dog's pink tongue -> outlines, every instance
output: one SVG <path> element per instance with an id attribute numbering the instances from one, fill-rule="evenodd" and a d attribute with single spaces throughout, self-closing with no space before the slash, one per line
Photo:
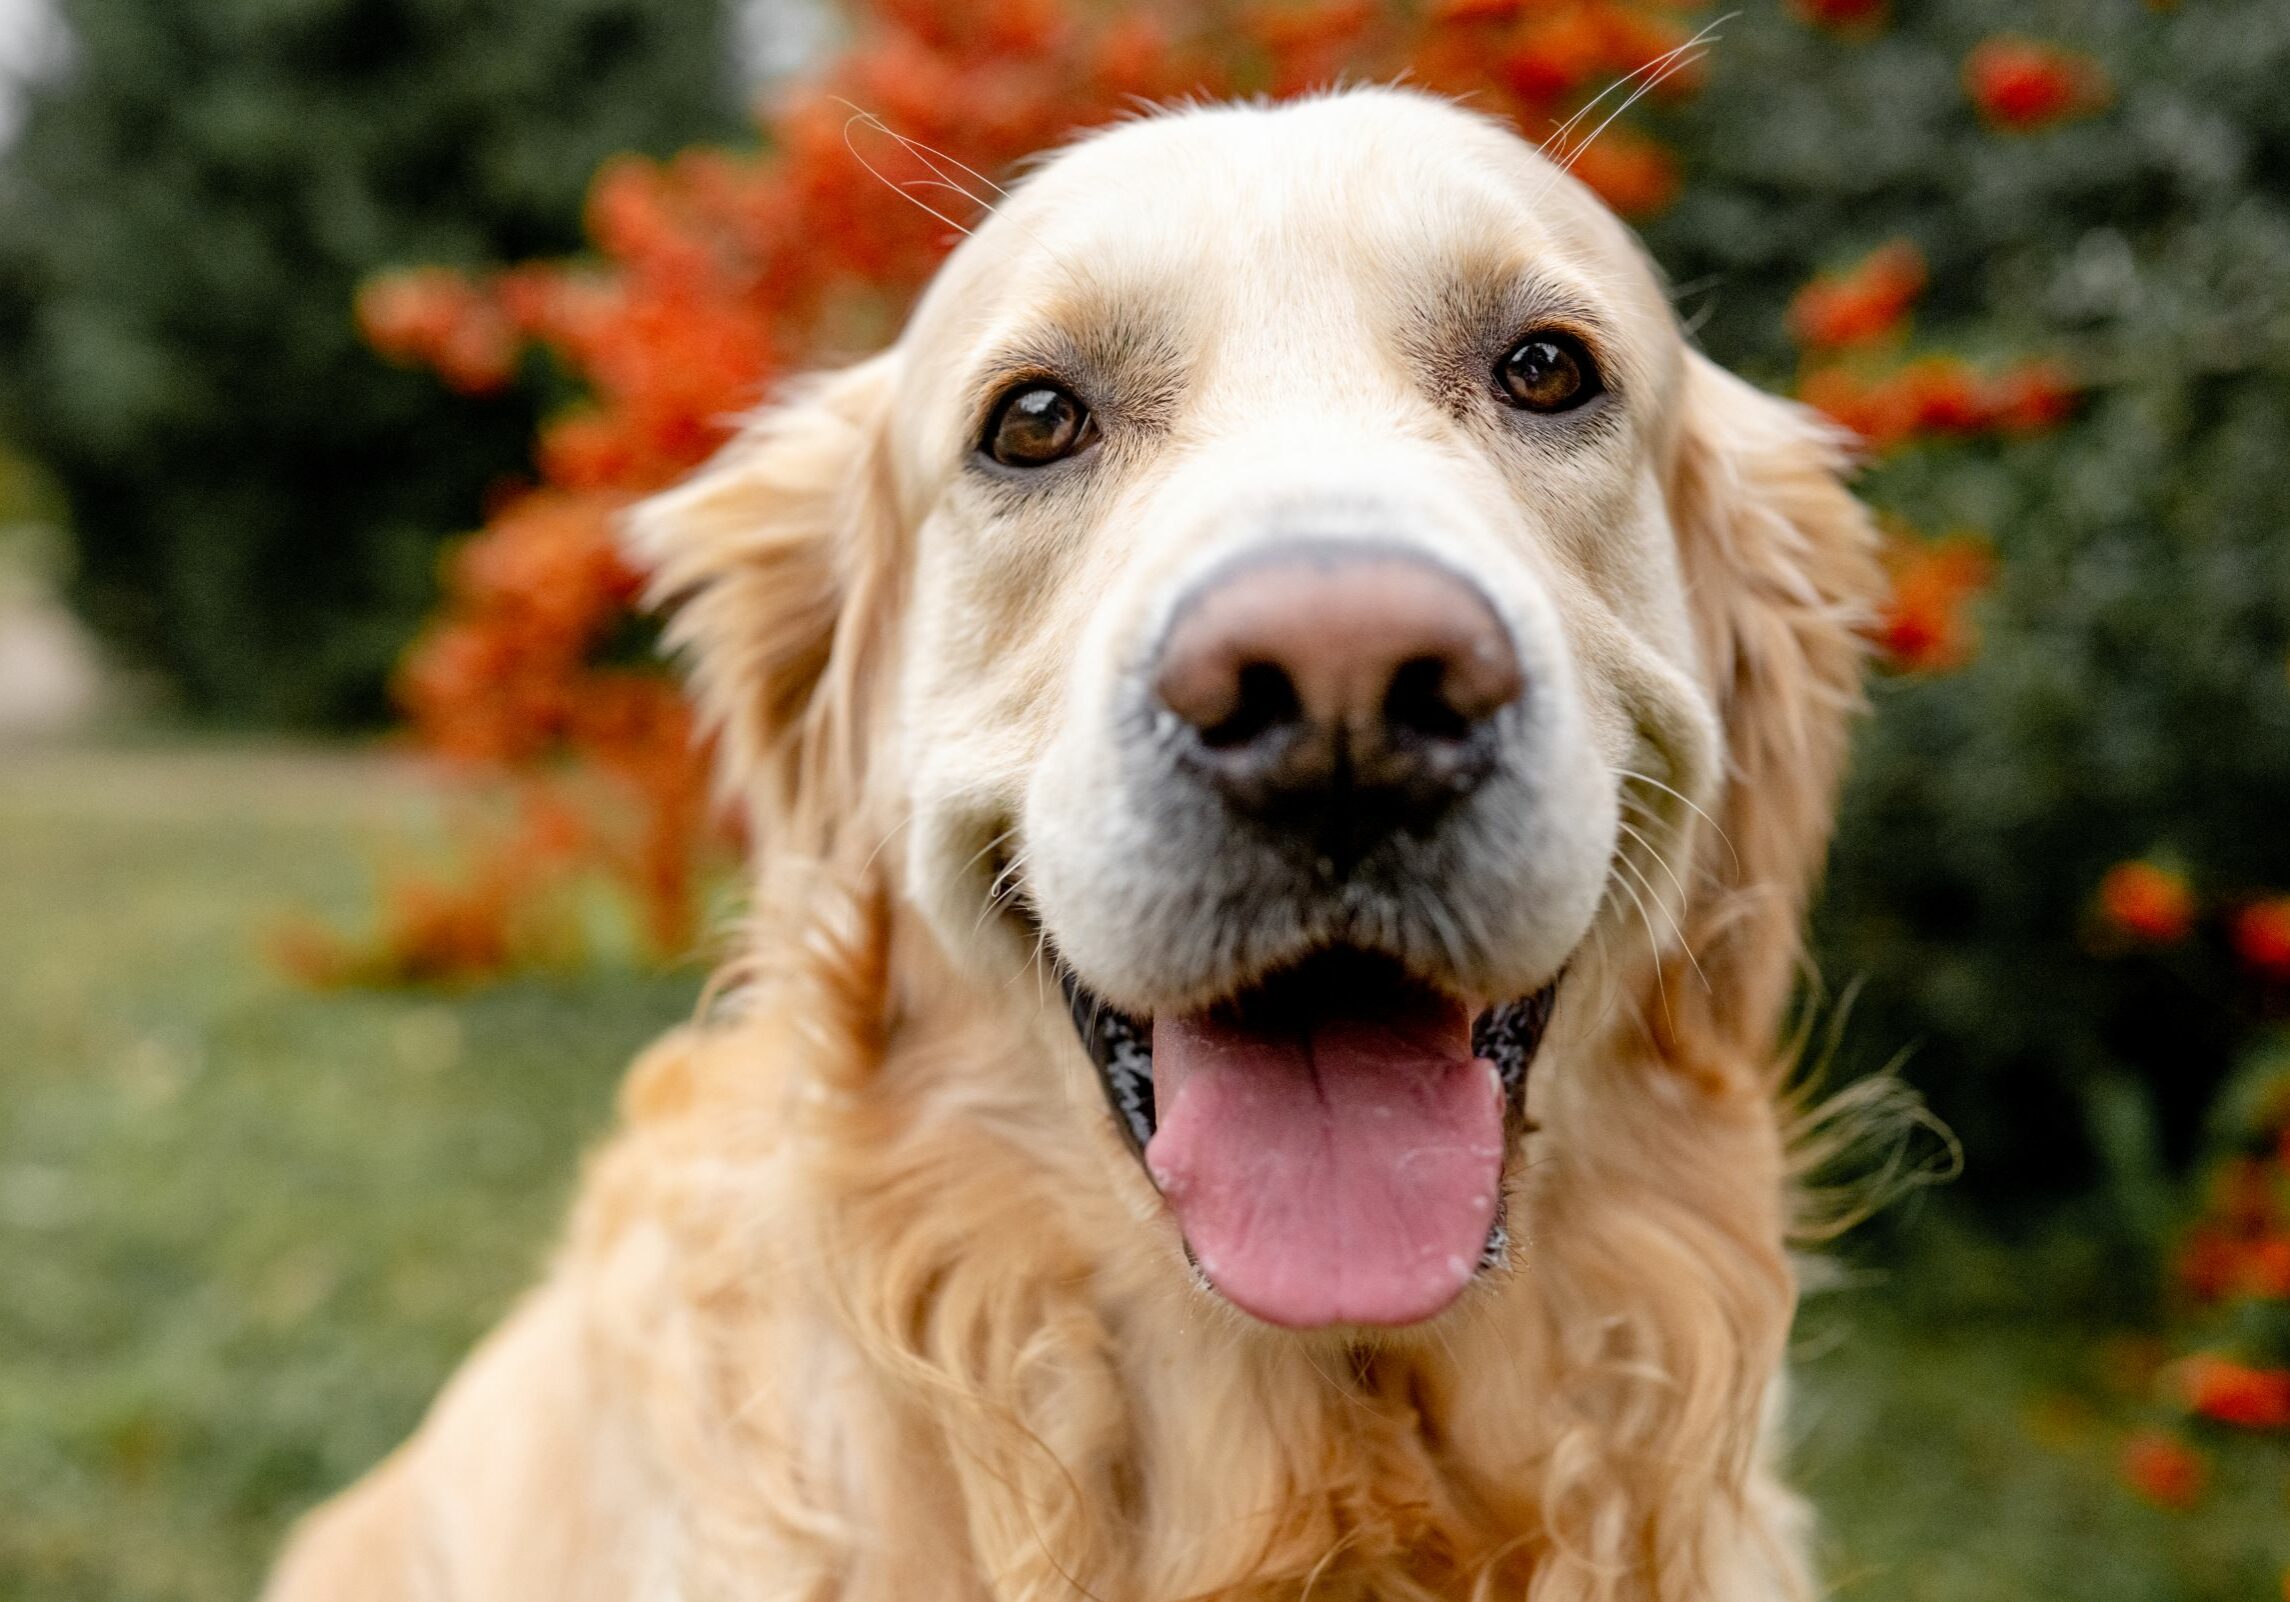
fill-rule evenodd
<path id="1" fill-rule="evenodd" d="M 1297 1329 L 1339 1324 L 1402 1325 L 1431 1317 L 1450 1303 L 1472 1276 L 1493 1223 L 1504 1147 L 1502 1095 L 1493 1065 L 1471 1056 L 1468 1021 L 1456 1008 L 1423 1004 L 1380 1017 L 1320 1019 L 1267 1028 L 1210 1012 L 1155 1020 L 1153 1042 L 1157 1127 L 1145 1158 L 1204 1274 L 1233 1303 L 1266 1322 Z"/>

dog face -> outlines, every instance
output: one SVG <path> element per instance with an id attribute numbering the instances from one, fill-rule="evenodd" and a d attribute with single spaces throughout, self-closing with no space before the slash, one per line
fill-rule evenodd
<path id="1" fill-rule="evenodd" d="M 1698 945 L 1768 1012 L 1787 948 L 1725 961 L 1705 931 L 1769 894 L 1791 924 L 1819 836 L 1854 659 L 1845 614 L 1866 576 L 1865 533 L 1815 429 L 1692 356 L 1634 239 L 1585 191 L 1517 139 L 1438 101 L 1372 91 L 1282 108 L 1191 111 L 1129 124 L 1058 157 L 1011 195 L 947 263 L 893 350 L 786 407 L 637 521 L 637 548 L 658 570 L 770 852 L 873 862 L 900 835 L 898 890 L 983 994 L 1039 962 L 1063 987 L 1117 1127 L 1137 1149 L 1203 1277 L 1244 1311 L 1283 1326 L 1404 1325 L 1435 1316 L 1505 1250 L 1501 1217 L 1529 1066 L 1557 1003 L 1598 1012 Z M 1740 786 L 1780 764 L 1798 768 L 1751 819 Z M 1756 836 L 1722 841 L 1733 869 L 1711 867 L 1705 821 L 1724 814 Z M 1764 1027 L 1710 1001 L 1712 1030 Z M 1758 656 L 1782 683 L 1744 683 Z"/>

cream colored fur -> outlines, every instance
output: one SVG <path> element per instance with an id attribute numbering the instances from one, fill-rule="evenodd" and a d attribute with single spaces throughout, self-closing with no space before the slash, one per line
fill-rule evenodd
<path id="1" fill-rule="evenodd" d="M 1049 165 L 954 259 L 898 348 L 793 395 L 635 527 L 759 841 L 755 914 L 722 1016 L 663 1040 L 635 1068 L 549 1280 L 472 1359 L 399 1454 L 303 1526 L 272 1583 L 272 1601 L 969 1602 L 1501 1598 L 1548 1602 L 1748 1602 L 1809 1596 L 1802 1509 L 1775 1477 L 1770 1436 L 1794 1299 L 1775 1043 L 1857 691 L 1858 623 L 1879 579 L 1830 434 L 1689 353 L 1636 247 L 1590 198 L 1506 135 L 1431 100 L 1376 91 L 1285 109 L 1186 113 L 1125 128 Z M 1512 1169 L 1513 1260 L 1428 1327 L 1306 1336 L 1254 1324 L 1195 1283 L 1141 1168 L 1119 1144 L 1061 1009 L 972 857 L 1074 795 L 1040 796 L 1092 762 L 1093 693 L 1183 565 L 1229 536 L 1186 510 L 1311 464 L 1298 416 L 1405 480 L 1415 448 L 1443 461 L 1422 537 L 1452 539 L 1580 686 L 1589 795 L 1639 834 L 1601 832 L 1606 883 L 1530 1085 L 1534 1130 Z M 1385 308 L 1462 256 L 1558 274 L 1611 318 L 1632 411 L 1596 458 L 1522 467 L 1417 401 L 1370 347 Z M 964 485 L 965 383 L 981 352 L 1029 318 L 1086 318 L 1091 297 L 1133 291 L 1164 310 L 1135 325 L 1204 396 L 1164 442 L 1108 461 L 1106 486 L 1045 525 Z M 1221 278 L 1259 262 L 1278 294 L 1260 306 Z M 1322 322 L 1285 350 L 1264 306 Z"/>

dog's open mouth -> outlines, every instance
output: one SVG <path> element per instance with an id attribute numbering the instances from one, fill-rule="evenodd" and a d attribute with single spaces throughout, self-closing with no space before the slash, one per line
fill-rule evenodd
<path id="1" fill-rule="evenodd" d="M 1556 984 L 1478 1015 L 1381 955 L 1343 948 L 1324 951 L 1230 999 L 1196 1012 L 1141 1020 L 1107 1007 L 1066 973 L 1068 999 L 1113 1111 L 1173 1211 L 1197 1266 L 1225 1297 L 1256 1317 L 1287 1327 L 1410 1324 L 1437 1314 L 1500 1249 L 1504 1159 L 1523 1116 L 1526 1073 L 1550 1016 Z"/>

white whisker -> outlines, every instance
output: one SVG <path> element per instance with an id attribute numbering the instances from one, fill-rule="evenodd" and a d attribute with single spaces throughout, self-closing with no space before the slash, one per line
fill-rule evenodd
<path id="1" fill-rule="evenodd" d="M 1642 848 L 1646 854 L 1668 877 L 1677 891 L 1681 908 L 1692 899 L 1679 876 L 1655 846 L 1653 842 L 1626 820 L 1618 819 L 1618 827 Z"/>
<path id="2" fill-rule="evenodd" d="M 1558 165 L 1561 173 L 1570 173 L 1583 154 L 1621 117 L 1639 101 L 1669 78 L 1704 59 L 1705 51 L 1677 57 L 1636 88 L 1583 139 L 1569 150 Z"/>
<path id="3" fill-rule="evenodd" d="M 851 135 L 851 126 L 863 122 L 879 127 L 879 120 L 866 113 L 855 113 L 844 125 L 842 136 L 847 150 L 859 165 L 888 189 L 905 199 L 922 211 L 965 237 L 969 237 L 973 230 L 908 192 L 907 186 L 891 179 L 860 153 Z"/>
<path id="4" fill-rule="evenodd" d="M 949 154 L 895 131 L 876 114 L 866 111 L 845 97 L 835 96 L 836 100 L 870 125 L 904 147 L 941 179 L 991 212 L 993 206 L 953 182 L 937 163 L 943 162 L 976 180 L 999 196 L 1007 198 L 1009 192 L 989 177 Z"/>
<path id="5" fill-rule="evenodd" d="M 983 859 L 1006 844 L 1017 833 L 1014 823 L 1000 830 L 966 860 L 957 871 L 959 875 L 966 874 Z"/>
<path id="6" fill-rule="evenodd" d="M 1676 938 L 1678 949 L 1684 953 L 1706 992 L 1715 991 L 1686 938 L 1677 917 L 1663 901 L 1638 867 L 1630 861 L 1626 853 L 1617 853 L 1616 863 L 1631 874 L 1663 913 Z"/>
<path id="7" fill-rule="evenodd" d="M 1554 129 L 1538 146 L 1538 152 L 1548 156 L 1554 144 L 1564 148 L 1565 137 L 1613 93 L 1650 73 L 1667 74 L 1680 57 L 1715 41 L 1720 29 L 1739 13 L 1727 13 L 1715 19 L 1690 38 L 1611 82 Z"/>
<path id="8" fill-rule="evenodd" d="M 895 837 L 911 820 L 911 813 L 900 817 L 885 831 L 876 845 L 862 862 L 859 872 L 862 880 L 872 871 L 876 863 Z M 993 849 L 993 843 L 984 849 Z"/>
<path id="9" fill-rule="evenodd" d="M 1658 993 L 1665 1017 L 1674 1031 L 1674 1019 L 1667 998 L 1659 936 L 1642 899 L 1628 881 L 1622 878 L 1610 866 L 1609 881 L 1624 891 L 1638 911 L 1648 939 L 1650 955 L 1653 961 Z M 1622 860 L 1618 855 L 1613 861 L 1618 865 Z"/>
<path id="10" fill-rule="evenodd" d="M 1732 856 L 1737 871 L 1741 865 L 1739 855 L 1726 832 L 1714 817 L 1682 792 L 1667 784 L 1650 776 L 1624 768 L 1618 768 L 1615 775 L 1620 779 L 1629 780 L 1644 784 L 1674 797 L 1708 824 Z"/>
<path id="11" fill-rule="evenodd" d="M 998 204 L 955 179 L 946 169 L 951 168 L 972 178 L 1004 200 L 1011 193 L 994 180 L 951 155 L 898 132 L 877 115 L 839 95 L 835 99 L 853 113 L 844 128 L 844 142 L 863 167 L 911 203 L 969 237 L 973 230 L 954 221 L 917 198 L 910 190 L 941 188 L 965 199 L 988 215 L 1001 219 L 1005 227 L 1018 227 L 1059 273 L 1078 288 L 1084 284 L 1083 277 L 1064 254 L 1050 247 L 1034 229 L 1009 219 L 1002 219 Z M 934 179 L 914 179 L 895 184 L 871 165 L 852 146 L 850 129 L 857 122 L 893 141 L 932 173 Z"/>
<path id="12" fill-rule="evenodd" d="M 980 914 L 971 932 L 974 937 L 983 931 L 987 924 L 1006 910 L 1014 898 L 1023 893 L 1024 885 L 1021 875 L 1027 860 L 1026 853 L 1020 853 L 1005 864 L 991 883 Z"/>

